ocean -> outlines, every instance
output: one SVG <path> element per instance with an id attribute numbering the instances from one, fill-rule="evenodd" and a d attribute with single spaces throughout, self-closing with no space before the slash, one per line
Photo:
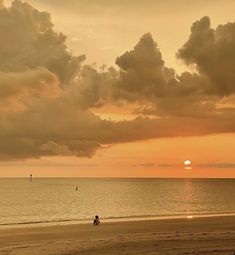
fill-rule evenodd
<path id="1" fill-rule="evenodd" d="M 0 179 L 0 227 L 37 223 L 53 224 L 73 222 L 81 223 L 84 222 L 91 222 L 95 215 L 100 215 L 101 221 L 111 221 L 162 218 L 187 217 L 195 216 L 212 215 L 235 214 L 235 179 L 85 179 L 75 178 L 71 179 L 65 178 L 42 178 L 38 179 L 33 179 L 32 183 L 27 179 Z"/>

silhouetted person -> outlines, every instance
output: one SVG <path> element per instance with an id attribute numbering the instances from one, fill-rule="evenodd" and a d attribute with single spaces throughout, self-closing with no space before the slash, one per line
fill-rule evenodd
<path id="1" fill-rule="evenodd" d="M 78 187 L 76 187 L 76 191 L 78 191 Z"/>
<path id="2" fill-rule="evenodd" d="M 94 226 L 98 226 L 100 223 L 99 217 L 100 216 L 96 215 L 94 221 L 93 222 Z"/>

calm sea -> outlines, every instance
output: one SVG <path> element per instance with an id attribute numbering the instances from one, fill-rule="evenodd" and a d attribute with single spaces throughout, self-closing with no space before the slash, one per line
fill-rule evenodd
<path id="1" fill-rule="evenodd" d="M 31 184 L 28 179 L 0 179 L 0 225 L 4 226 L 15 224 L 30 223 L 77 222 L 85 222 L 90 221 L 97 213 L 103 221 L 143 219 L 151 218 L 172 217 L 192 215 L 229 214 L 235 213 L 235 179 L 34 179 Z"/>

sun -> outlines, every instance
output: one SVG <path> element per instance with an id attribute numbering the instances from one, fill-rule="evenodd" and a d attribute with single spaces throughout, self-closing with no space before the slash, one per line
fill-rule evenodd
<path id="1" fill-rule="evenodd" d="M 185 166 L 189 166 L 193 164 L 192 163 L 190 160 L 185 160 L 184 163 Z"/>
<path id="2" fill-rule="evenodd" d="M 185 160 L 184 163 L 184 168 L 188 170 L 191 170 L 192 168 L 192 161 L 190 160 Z"/>

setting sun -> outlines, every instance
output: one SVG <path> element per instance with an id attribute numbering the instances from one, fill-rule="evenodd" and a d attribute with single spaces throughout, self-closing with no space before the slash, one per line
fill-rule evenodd
<path id="1" fill-rule="evenodd" d="M 185 160 L 184 163 L 185 166 L 191 166 L 192 162 L 189 160 Z"/>
<path id="2" fill-rule="evenodd" d="M 184 169 L 189 170 L 193 169 L 192 168 L 192 162 L 189 160 L 185 160 L 184 163 L 184 167 L 185 165 Z"/>

